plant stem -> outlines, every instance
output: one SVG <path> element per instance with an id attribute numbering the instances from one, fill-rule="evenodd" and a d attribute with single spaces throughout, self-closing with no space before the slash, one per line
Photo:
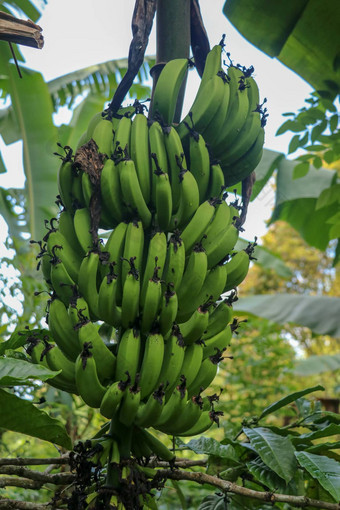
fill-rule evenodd
<path id="1" fill-rule="evenodd" d="M 189 58 L 190 42 L 190 0 L 157 0 L 156 21 L 156 64 L 153 74 L 153 88 L 154 88 L 163 65 L 170 60 L 177 58 Z M 184 80 L 179 96 L 175 113 L 174 122 L 179 122 L 183 104 L 186 80 Z"/>

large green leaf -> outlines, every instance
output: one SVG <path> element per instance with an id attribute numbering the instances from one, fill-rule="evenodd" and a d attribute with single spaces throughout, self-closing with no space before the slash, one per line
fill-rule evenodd
<path id="1" fill-rule="evenodd" d="M 339 501 L 340 497 L 340 463 L 335 461 L 335 460 L 325 456 L 316 455 L 308 452 L 300 451 L 295 453 L 298 462 L 312 477 L 316 479 L 325 490 L 333 497 L 335 501 Z"/>
<path id="2" fill-rule="evenodd" d="M 316 0 L 287 0 L 283 2 L 269 2 L 265 0 L 227 0 L 224 5 L 223 12 L 237 30 L 253 44 L 272 57 L 276 57 L 285 65 L 297 73 L 316 89 L 329 89 L 334 93 L 340 87 L 339 44 L 339 35 L 340 3 L 336 0 L 330 0 L 323 2 Z"/>
<path id="3" fill-rule="evenodd" d="M 293 402 L 305 395 L 319 390 L 325 390 L 322 386 L 319 385 L 314 387 L 308 388 L 291 394 L 286 396 L 264 409 L 259 418 L 260 419 Z"/>
<path id="4" fill-rule="evenodd" d="M 283 293 L 281 294 L 268 294 L 252 296 L 241 298 L 233 305 L 235 311 L 250 314 L 271 320 L 280 324 L 291 323 L 295 323 L 309 328 L 317 334 L 334 336 L 336 338 L 340 336 L 340 324 L 339 320 L 340 312 L 340 298 L 325 296 L 312 296 Z"/>
<path id="5" fill-rule="evenodd" d="M 256 479 L 273 491 L 277 491 L 283 493 L 295 493 L 292 491 L 287 491 L 287 484 L 258 457 L 257 458 L 247 463 L 248 470 L 254 477 Z"/>
<path id="6" fill-rule="evenodd" d="M 258 245 L 256 246 L 254 251 L 253 256 L 255 258 L 254 263 L 259 265 L 266 269 L 271 269 L 275 272 L 280 276 L 287 279 L 291 278 L 293 273 L 288 266 L 284 263 L 280 257 L 272 252 L 266 248 Z M 235 246 L 235 250 L 240 250 L 244 249 L 248 246 L 249 242 L 245 239 L 239 238 Z"/>
<path id="7" fill-rule="evenodd" d="M 31 402 L 20 398 L 4 390 L 0 389 L 0 406 L 1 410 L 0 417 L 0 427 L 5 429 L 24 434 L 51 442 L 68 449 L 72 449 L 72 442 L 66 431 L 64 425 L 56 419 L 52 418 L 45 412 L 39 409 Z"/>
<path id="8" fill-rule="evenodd" d="M 296 361 L 294 370 L 293 371 L 296 375 L 305 376 L 313 375 L 338 370 L 340 369 L 340 353 L 336 353 L 332 355 L 317 355 L 309 356 L 308 358 Z"/>
<path id="9" fill-rule="evenodd" d="M 55 376 L 57 373 L 50 370 L 40 365 L 36 365 L 24 360 L 11 358 L 0 358 L 0 386 L 13 386 L 25 384 L 31 384 L 32 379 L 44 381 Z"/>
<path id="10" fill-rule="evenodd" d="M 202 436 L 200 438 L 191 440 L 187 443 L 181 445 L 181 448 L 185 448 L 189 449 L 193 451 L 197 454 L 213 455 L 217 457 L 231 459 L 237 461 L 237 457 L 234 448 L 230 445 L 223 445 L 214 439 Z"/>
<path id="11" fill-rule="evenodd" d="M 14 66 L 9 66 L 10 87 L 12 103 L 23 141 L 24 163 L 24 169 L 26 177 L 26 185 L 29 213 L 29 229 L 34 240 L 42 237 L 44 230 L 44 219 L 56 215 L 55 199 L 57 192 L 57 171 L 59 163 L 57 158 L 53 156 L 58 138 L 57 130 L 52 121 L 52 104 L 47 85 L 40 73 L 23 73 L 23 79 L 19 79 Z"/>
<path id="12" fill-rule="evenodd" d="M 279 436 L 268 429 L 262 427 L 252 428 L 244 427 L 243 430 L 249 439 L 252 447 L 254 448 L 264 463 L 281 478 L 288 483 L 294 476 L 296 468 L 296 461 L 294 455 L 294 448 L 290 440 L 286 437 Z"/>
<path id="13" fill-rule="evenodd" d="M 334 202 L 322 208 L 316 209 L 317 200 L 322 191 L 330 186 L 335 182 L 337 175 L 335 171 L 311 168 L 306 176 L 299 179 L 293 179 L 294 162 L 283 159 L 279 162 L 276 180 L 277 185 L 275 206 L 270 223 L 272 223 L 277 220 L 284 220 L 289 223 L 297 230 L 307 243 L 323 251 L 326 249 L 330 239 L 330 231 L 331 225 L 326 221 L 338 211 L 338 204 Z"/>

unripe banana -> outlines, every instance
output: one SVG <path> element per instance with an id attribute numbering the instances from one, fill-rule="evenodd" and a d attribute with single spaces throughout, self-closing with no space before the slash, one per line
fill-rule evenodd
<path id="1" fill-rule="evenodd" d="M 206 329 L 208 325 L 209 317 L 209 312 L 205 309 L 200 307 L 196 309 L 188 320 L 188 321 L 179 324 L 179 328 L 181 333 L 183 337 L 184 343 L 186 346 L 191 344 L 195 342 L 201 338 Z"/>
<path id="2" fill-rule="evenodd" d="M 81 246 L 84 253 L 88 253 L 88 252 L 93 246 L 93 239 L 91 231 L 91 218 L 90 214 L 89 209 L 86 208 L 76 209 L 74 216 L 74 227 L 76 238 Z"/>
<path id="3" fill-rule="evenodd" d="M 91 251 L 84 257 L 79 270 L 79 274 L 78 278 L 79 282 L 79 288 L 80 294 L 84 297 L 88 304 L 91 315 L 96 319 L 101 315 L 98 306 L 98 291 L 97 287 L 98 279 L 100 280 L 99 265 L 100 267 L 100 256 L 98 251 Z"/>
<path id="4" fill-rule="evenodd" d="M 172 283 L 175 291 L 176 289 L 176 292 L 181 283 L 185 265 L 185 246 L 177 231 L 171 235 L 168 243 L 167 258 L 166 257 L 165 269 L 163 274 L 163 278 L 166 284 Z"/>
<path id="5" fill-rule="evenodd" d="M 180 370 L 180 374 L 185 376 L 186 380 L 187 387 L 189 387 L 195 379 L 197 375 L 201 365 L 203 357 L 203 346 L 199 343 L 194 343 L 185 347 L 185 352 L 182 366 Z"/>
<path id="6" fill-rule="evenodd" d="M 207 255 L 201 245 L 195 245 L 189 257 L 183 276 L 182 280 L 177 291 L 179 307 L 178 320 L 181 321 L 181 316 L 186 314 L 195 309 L 192 305 L 192 297 L 198 294 L 201 289 L 207 273 Z"/>
<path id="7" fill-rule="evenodd" d="M 184 243 L 187 255 L 193 246 L 202 239 L 203 235 L 211 221 L 214 215 L 217 203 L 216 199 L 210 199 L 205 201 L 199 206 L 194 215 L 181 234 L 181 237 Z"/>
<path id="8" fill-rule="evenodd" d="M 78 281 L 78 274 L 82 259 L 81 257 L 82 253 L 80 254 L 74 250 L 70 243 L 59 230 L 54 231 L 50 231 L 47 238 L 47 248 L 49 253 L 52 257 L 56 257 L 55 261 L 60 260 L 63 264 L 67 272 L 70 276 L 73 281 L 76 282 Z"/>
<path id="9" fill-rule="evenodd" d="M 127 386 L 127 382 L 121 381 L 116 381 L 108 387 L 104 395 L 100 405 L 100 413 L 109 420 L 113 418 L 126 390 Z"/>
<path id="10" fill-rule="evenodd" d="M 49 328 L 56 343 L 63 353 L 69 360 L 74 361 L 80 352 L 81 351 L 81 347 L 79 343 L 77 332 L 74 330 L 73 325 L 67 311 L 65 304 L 60 299 L 53 299 L 49 305 L 47 320 Z"/>
<path id="11" fill-rule="evenodd" d="M 47 363 L 50 369 L 56 371 L 60 371 L 61 369 L 61 374 L 60 374 L 67 384 L 75 386 L 75 367 L 74 363 L 67 358 L 59 348 L 57 345 L 49 344 L 45 346 L 45 354 Z"/>
<path id="12" fill-rule="evenodd" d="M 165 146 L 164 136 L 162 128 L 159 122 L 155 121 L 151 125 L 149 129 L 149 137 L 150 151 L 152 157 L 151 168 L 152 172 L 151 179 L 151 200 L 153 205 L 156 206 L 156 183 L 155 176 L 154 172 L 160 169 L 163 173 L 168 173 L 168 165 L 167 154 Z M 154 154 L 156 156 L 152 156 Z"/>
<path id="13" fill-rule="evenodd" d="M 102 207 L 106 215 L 111 223 L 111 227 L 114 227 L 122 221 L 127 214 L 127 209 L 123 203 L 123 199 L 120 185 L 119 172 L 117 167 L 112 159 L 108 159 L 104 164 L 102 171 L 101 170 L 100 183 L 101 197 Z"/>
<path id="14" fill-rule="evenodd" d="M 219 238 L 218 238 L 213 241 L 206 241 L 204 238 L 202 241 L 202 245 L 206 252 L 207 259 L 208 263 L 208 269 L 210 269 L 222 261 L 230 254 L 234 247 L 238 239 L 239 235 L 239 231 L 233 224 L 229 224 L 224 230 L 220 232 Z"/>
<path id="15" fill-rule="evenodd" d="M 60 232 L 64 237 L 72 248 L 79 256 L 83 255 L 83 251 L 81 246 L 78 241 L 74 228 L 73 221 L 73 216 L 69 210 L 64 209 L 60 214 L 58 219 L 59 221 L 58 227 Z"/>
<path id="16" fill-rule="evenodd" d="M 145 298 L 142 311 L 141 326 L 141 331 L 145 334 L 151 330 L 158 316 L 160 310 L 162 293 L 162 287 L 160 278 L 158 276 L 158 266 L 156 266 L 154 272 L 153 277 L 149 280 L 145 294 Z"/>
<path id="17" fill-rule="evenodd" d="M 167 396 L 171 395 L 171 394 L 179 379 L 184 358 L 185 352 L 183 338 L 178 328 L 179 327 L 174 327 L 170 336 L 165 343 L 164 354 L 162 365 L 157 384 L 163 383 L 165 386 L 165 391 Z"/>
<path id="18" fill-rule="evenodd" d="M 141 389 L 138 385 L 138 377 L 133 385 L 128 387 L 125 392 L 119 408 L 119 421 L 125 425 L 126 427 L 130 427 L 134 422 L 139 408 L 141 397 Z"/>
<path id="19" fill-rule="evenodd" d="M 93 323 L 89 321 L 83 323 L 79 326 L 78 333 L 80 346 L 84 351 L 91 344 L 91 353 L 96 362 L 99 371 L 98 375 L 101 382 L 111 381 L 114 377 L 116 364 L 116 359 L 114 355 L 105 344 L 98 331 L 97 326 Z"/>
<path id="20" fill-rule="evenodd" d="M 87 319 L 88 320 L 90 319 L 90 315 L 87 303 L 85 299 L 79 295 L 75 295 L 71 300 L 68 309 L 68 314 L 72 324 L 74 330 L 78 336 L 77 330 L 80 323 Z"/>
<path id="21" fill-rule="evenodd" d="M 130 155 L 130 143 L 131 123 L 131 119 L 129 115 L 124 115 L 120 120 L 117 128 L 115 132 L 114 140 L 115 150 L 115 155 L 119 156 L 118 155 L 125 151 Z"/>
<path id="22" fill-rule="evenodd" d="M 76 288 L 76 283 L 70 276 L 66 269 L 64 263 L 59 259 L 55 257 L 51 259 L 51 280 L 52 286 L 58 298 L 63 302 L 65 306 L 68 306 L 71 300 L 73 295 Z"/>
<path id="23" fill-rule="evenodd" d="M 113 265 L 111 265 L 112 270 L 105 276 L 102 281 L 99 289 L 98 298 L 98 312 L 101 318 L 107 323 L 116 328 L 121 327 L 122 317 L 122 309 L 117 303 L 119 281 L 118 280 L 118 276 L 114 273 L 113 269 Z"/>
<path id="24" fill-rule="evenodd" d="M 153 275 L 156 264 L 158 267 L 158 274 L 161 279 L 162 277 L 166 258 L 167 250 L 167 241 L 165 233 L 157 231 L 152 234 L 148 247 L 148 251 L 145 266 L 143 272 L 141 292 L 140 302 L 142 306 L 144 305 L 145 295 L 149 280 Z"/>
<path id="25" fill-rule="evenodd" d="M 106 389 L 100 382 L 98 376 L 96 363 L 91 351 L 91 345 L 87 345 L 77 358 L 75 364 L 75 372 L 77 389 L 84 402 L 91 407 L 95 408 L 99 408 L 103 397 L 106 393 Z"/>
<path id="26" fill-rule="evenodd" d="M 230 261 L 226 264 L 225 264 L 227 272 L 227 280 L 226 284 L 224 288 L 224 293 L 236 287 L 244 280 L 248 273 L 250 262 L 250 256 L 246 250 L 241 250 L 233 255 Z"/>
<path id="27" fill-rule="evenodd" d="M 135 323 L 139 313 L 140 288 L 140 284 L 139 273 L 136 269 L 134 263 L 134 257 L 131 257 L 129 261 L 130 265 L 130 270 L 127 275 L 123 287 L 122 303 L 121 312 L 121 320 L 122 326 L 126 329 L 132 327 Z"/>
<path id="28" fill-rule="evenodd" d="M 185 385 L 185 378 L 182 378 L 181 383 L 173 389 L 166 401 L 159 418 L 153 424 L 154 428 L 162 427 L 166 427 L 171 424 L 174 418 L 181 414 L 186 405 L 188 394 Z"/>
<path id="29" fill-rule="evenodd" d="M 200 415 L 195 424 L 184 432 L 182 432 L 178 435 L 182 437 L 187 437 L 194 436 L 200 434 L 201 434 L 206 431 L 211 427 L 214 422 L 213 417 L 212 419 L 213 413 L 210 411 L 203 411 Z"/>
<path id="30" fill-rule="evenodd" d="M 151 450 L 156 456 L 165 461 L 170 462 L 175 460 L 175 454 L 168 449 L 162 442 L 146 430 L 143 428 L 138 428 L 140 434 Z"/>
<path id="31" fill-rule="evenodd" d="M 206 196 L 208 190 L 210 173 L 210 156 L 204 139 L 201 134 L 194 131 L 190 135 L 189 146 L 190 162 L 189 169 L 195 178 L 198 185 L 199 193 L 199 202 L 202 203 Z"/>
<path id="32" fill-rule="evenodd" d="M 188 387 L 188 393 L 189 397 L 194 395 L 205 390 L 211 384 L 215 377 L 217 372 L 218 366 L 218 362 L 214 356 L 206 358 L 202 363 L 199 370 L 195 378 L 192 382 Z M 220 360 L 223 358 L 217 358 Z"/>
<path id="33" fill-rule="evenodd" d="M 142 113 L 137 113 L 132 122 L 130 140 L 130 158 L 134 161 L 140 186 L 146 204 L 149 204 L 151 193 L 151 163 L 149 145 L 149 134 L 147 122 L 147 117 Z"/>
<path id="34" fill-rule="evenodd" d="M 143 357 L 140 372 L 140 378 L 139 382 L 141 389 L 141 400 L 147 397 L 156 389 L 157 381 L 158 381 L 162 365 L 164 354 L 164 340 L 162 334 L 151 332 L 146 339 Z"/>
<path id="35" fill-rule="evenodd" d="M 179 92 L 182 84 L 186 76 L 188 65 L 188 60 L 185 58 L 179 58 L 168 61 L 163 68 L 159 76 L 153 93 L 151 114 L 152 118 L 160 118 L 165 125 L 171 125 L 174 118 Z"/>
<path id="36" fill-rule="evenodd" d="M 172 328 L 177 315 L 178 307 L 178 300 L 176 292 L 173 289 L 173 284 L 168 284 L 165 292 L 162 298 L 162 303 L 159 318 L 159 323 L 160 331 L 165 339 Z"/>
<path id="37" fill-rule="evenodd" d="M 161 230 L 167 231 L 169 226 L 172 214 L 172 196 L 171 187 L 168 174 L 159 169 L 154 171 L 155 189 L 155 199 L 154 201 L 156 209 L 156 221 L 158 225 Z"/>
<path id="38" fill-rule="evenodd" d="M 125 203 L 132 212 L 133 216 L 136 216 L 141 219 L 144 228 L 148 228 L 151 222 L 152 217 L 144 198 L 139 182 L 136 170 L 135 165 L 132 159 L 124 158 L 118 163 L 119 176 L 123 197 Z"/>
<path id="39" fill-rule="evenodd" d="M 67 159 L 59 166 L 57 178 L 58 182 L 58 188 L 61 199 L 64 206 L 68 211 L 73 211 L 73 202 L 74 198 L 72 194 L 72 190 L 73 182 L 75 175 L 72 165 L 72 161 Z"/>
<path id="40" fill-rule="evenodd" d="M 135 267 L 139 274 L 141 273 L 142 261 L 143 257 L 144 241 L 144 232 L 143 227 L 141 221 L 131 221 L 128 225 L 125 237 L 125 241 L 123 254 L 122 273 L 122 283 L 123 287 L 126 277 L 126 276 L 130 269 L 130 259 L 133 258 Z"/>
<path id="41" fill-rule="evenodd" d="M 115 378 L 117 380 L 123 380 L 127 372 L 131 379 L 135 380 L 139 364 L 141 349 L 141 339 L 140 332 L 136 329 L 130 328 L 125 330 L 119 342 L 117 354 Z"/>
<path id="42" fill-rule="evenodd" d="M 109 158 L 113 153 L 113 132 L 112 125 L 111 121 L 102 118 L 96 125 L 93 131 L 92 138 L 96 143 L 98 148 L 98 152 L 104 154 Z"/>
<path id="43" fill-rule="evenodd" d="M 232 336 L 232 331 L 229 325 L 213 336 L 205 340 L 204 339 L 203 356 L 203 360 L 209 357 L 217 354 L 227 348 Z"/>
<path id="44" fill-rule="evenodd" d="M 221 198 L 223 192 L 225 188 L 225 183 L 223 171 L 219 163 L 214 163 L 211 164 L 210 170 L 210 174 L 208 192 L 206 198 L 210 198 L 215 197 Z"/>
<path id="45" fill-rule="evenodd" d="M 200 292 L 194 297 L 192 301 L 194 306 L 197 308 L 204 305 L 205 309 L 209 303 L 217 301 L 223 293 L 225 288 L 227 277 L 227 272 L 225 264 L 219 264 L 214 267 L 208 272 L 203 284 Z"/>
<path id="46" fill-rule="evenodd" d="M 202 414 L 200 398 L 201 397 L 195 396 L 188 400 L 181 414 L 176 416 L 171 424 L 168 425 L 168 427 L 160 427 L 160 429 L 168 434 L 175 435 L 180 435 L 191 429 L 198 420 Z"/>
<path id="47" fill-rule="evenodd" d="M 170 224 L 170 230 L 179 229 L 183 229 L 191 219 L 199 205 L 199 189 L 195 178 L 191 172 L 183 168 L 180 170 L 180 196 L 178 209 L 172 217 Z"/>
<path id="48" fill-rule="evenodd" d="M 226 300 L 222 300 L 217 306 L 209 315 L 209 321 L 206 332 L 202 335 L 202 340 L 206 341 L 208 339 L 212 337 L 224 329 L 231 322 L 232 316 L 232 309 L 231 305 Z"/>
<path id="49" fill-rule="evenodd" d="M 164 405 L 164 395 L 163 384 L 161 384 L 158 389 L 153 392 L 149 397 L 145 403 L 141 402 L 135 418 L 135 424 L 141 427 L 147 428 L 153 425 L 160 416 Z"/>
<path id="50" fill-rule="evenodd" d="M 168 172 L 170 177 L 172 197 L 173 210 L 177 211 L 179 206 L 181 185 L 180 184 L 180 178 L 181 166 L 177 164 L 179 160 L 183 168 L 187 168 L 187 165 L 183 147 L 181 140 L 176 130 L 173 126 L 164 127 L 164 141 L 166 149 L 168 161 Z"/>

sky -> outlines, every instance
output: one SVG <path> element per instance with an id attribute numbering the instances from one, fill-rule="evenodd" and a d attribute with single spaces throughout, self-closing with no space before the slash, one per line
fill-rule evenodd
<path id="1" fill-rule="evenodd" d="M 42 50 L 25 47 L 20 48 L 26 60 L 26 66 L 42 73 L 46 81 L 87 66 L 104 61 L 126 57 L 131 40 L 131 21 L 135 0 L 49 0 L 38 23 L 42 27 L 45 43 Z M 219 42 L 222 34 L 226 34 L 226 51 L 230 52 L 232 60 L 248 67 L 253 64 L 255 71 L 254 76 L 259 86 L 261 99 L 266 98 L 269 116 L 266 128 L 265 148 L 286 152 L 290 138 L 290 133 L 275 138 L 275 133 L 284 120 L 282 113 L 290 111 L 295 111 L 304 106 L 304 101 L 312 90 L 310 86 L 299 77 L 276 60 L 265 55 L 244 39 L 228 21 L 222 11 L 225 0 L 200 0 L 201 11 L 211 46 Z M 274 197 L 272 188 L 269 184 L 249 209 L 244 236 L 248 239 L 263 235 L 266 230 L 265 220 L 269 219 Z M 22 165 L 22 148 L 21 141 L 6 148 L 0 137 L 0 149 L 9 172 L 0 176 L 0 187 L 23 186 L 24 180 Z M 195 71 L 192 71 L 189 78 L 183 111 L 184 115 L 192 104 L 199 81 Z M 154 24 L 146 54 L 154 56 L 156 33 Z M 69 118 L 69 112 L 62 111 L 55 119 L 56 123 L 66 122 Z M 0 223 L 2 233 L 4 228 Z"/>

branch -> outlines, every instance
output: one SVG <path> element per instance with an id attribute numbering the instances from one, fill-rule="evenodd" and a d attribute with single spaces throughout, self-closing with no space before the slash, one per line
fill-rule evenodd
<path id="1" fill-rule="evenodd" d="M 172 470 L 168 469 L 159 471 L 156 476 L 161 479 L 188 480 L 201 484 L 208 484 L 218 488 L 224 492 L 228 492 L 241 495 L 253 499 L 264 501 L 273 504 L 281 502 L 283 503 L 287 503 L 293 506 L 302 508 L 307 507 L 319 508 L 329 510 L 340 510 L 340 504 L 334 503 L 330 503 L 313 499 L 303 496 L 297 496 L 282 494 L 278 494 L 271 492 L 263 492 L 257 491 L 240 486 L 228 481 L 223 480 L 216 477 L 199 472 L 191 472 Z"/>
<path id="2" fill-rule="evenodd" d="M 51 483 L 57 485 L 66 485 L 72 483 L 75 479 L 75 475 L 68 473 L 61 473 L 49 474 L 42 472 L 33 470 L 20 466 L 2 466 L 0 469 L 0 474 L 13 475 L 26 478 L 32 480 L 39 482 L 41 485 L 45 483 Z"/>
<path id="3" fill-rule="evenodd" d="M 44 39 L 41 33 L 43 28 L 29 20 L 20 20 L 9 14 L 4 12 L 0 12 L 0 40 L 4 40 L 10 42 L 41 49 L 44 44 Z"/>
<path id="4" fill-rule="evenodd" d="M 18 500 L 2 499 L 0 497 L 0 510 L 47 510 L 48 508 L 48 503 L 44 504 L 26 502 Z M 56 508 L 55 510 L 61 510 L 57 508 Z"/>
<path id="5" fill-rule="evenodd" d="M 23 458 L 19 457 L 15 458 L 0 458 L 0 466 L 7 465 L 19 466 L 34 465 L 40 465 L 59 464 L 57 465 L 63 464 L 67 464 L 69 461 L 69 455 L 67 454 L 57 458 L 43 458 L 45 459 L 37 458 Z"/>
<path id="6" fill-rule="evenodd" d="M 180 458 L 175 460 L 174 467 L 177 468 L 188 468 L 198 466 L 205 467 L 207 463 L 207 459 L 196 460 L 192 460 L 183 458 Z M 166 468 L 169 466 L 168 462 L 162 461 L 158 461 L 156 458 L 151 460 L 148 464 L 148 466 L 153 467 L 159 467 Z"/>
<path id="7" fill-rule="evenodd" d="M 18 487 L 26 489 L 38 490 L 41 488 L 42 484 L 43 483 L 24 478 L 23 478 L 1 477 L 0 478 L 0 488 L 13 487 Z M 0 509 L 1 507 L 1 499 L 0 501 Z"/>

